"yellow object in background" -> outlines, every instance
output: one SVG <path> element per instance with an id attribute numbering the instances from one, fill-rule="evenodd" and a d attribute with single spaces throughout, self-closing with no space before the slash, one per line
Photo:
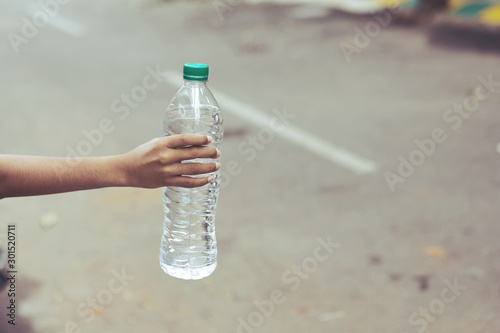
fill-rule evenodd
<path id="1" fill-rule="evenodd" d="M 375 2 L 384 8 L 395 8 L 399 6 L 403 5 L 411 1 L 412 0 L 375 0 Z"/>
<path id="2" fill-rule="evenodd" d="M 459 10 L 457 9 L 461 8 L 467 4 L 467 1 L 465 0 L 448 0 L 448 8 L 454 11 Z"/>
<path id="3" fill-rule="evenodd" d="M 491 6 L 484 10 L 479 13 L 479 20 L 480 22 L 494 25 L 500 25 L 500 4 L 496 4 Z"/>

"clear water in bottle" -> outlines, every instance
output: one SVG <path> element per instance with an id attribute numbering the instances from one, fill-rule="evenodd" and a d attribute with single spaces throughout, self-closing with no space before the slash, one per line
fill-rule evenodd
<path id="1" fill-rule="evenodd" d="M 160 265 L 167 274 L 182 279 L 200 279 L 209 275 L 215 270 L 217 263 L 217 245 L 215 233 L 215 212 L 217 204 L 220 186 L 220 171 L 210 174 L 214 177 L 210 183 L 202 187 L 194 188 L 166 187 L 162 188 L 164 203 L 164 228 L 161 240 L 160 259 Z M 186 80 L 184 85 L 171 102 L 167 110 L 164 121 L 164 134 L 169 135 L 189 133 L 197 133 L 209 135 L 213 140 L 210 145 L 220 150 L 223 137 L 223 122 L 219 108 L 213 96 L 206 86 L 205 81 L 194 81 Z M 184 162 L 191 163 L 216 162 L 212 159 L 197 159 Z"/>

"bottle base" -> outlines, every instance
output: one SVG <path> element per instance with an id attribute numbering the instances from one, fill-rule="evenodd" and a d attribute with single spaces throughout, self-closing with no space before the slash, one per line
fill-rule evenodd
<path id="1" fill-rule="evenodd" d="M 164 272 L 169 275 L 176 278 L 187 280 L 198 280 L 208 276 L 212 274 L 216 270 L 217 263 L 215 263 L 210 265 L 199 268 L 183 268 L 171 266 L 164 264 L 160 265 Z"/>

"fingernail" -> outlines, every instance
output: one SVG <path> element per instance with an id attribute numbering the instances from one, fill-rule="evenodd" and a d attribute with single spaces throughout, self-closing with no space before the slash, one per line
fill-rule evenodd
<path id="1" fill-rule="evenodd" d="M 208 179 L 208 182 L 212 182 L 213 181 L 213 177 L 211 175 Z"/>
<path id="2" fill-rule="evenodd" d="M 210 144 L 213 140 L 214 139 L 210 136 L 207 136 L 208 141 Z"/>
<path id="3" fill-rule="evenodd" d="M 218 158 L 221 154 L 221 151 L 219 150 L 217 150 L 217 156 Z"/>
<path id="4" fill-rule="evenodd" d="M 217 171 L 220 167 L 221 166 L 220 163 L 216 162 L 215 165 L 216 165 L 216 169 Z"/>

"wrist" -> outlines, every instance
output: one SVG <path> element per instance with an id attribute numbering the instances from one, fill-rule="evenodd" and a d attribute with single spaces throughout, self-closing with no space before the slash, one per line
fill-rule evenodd
<path id="1" fill-rule="evenodd" d="M 109 171 L 110 181 L 112 186 L 123 187 L 130 186 L 130 179 L 128 169 L 126 164 L 126 160 L 123 155 L 119 155 L 115 156 L 108 157 L 110 158 L 110 167 Z"/>

